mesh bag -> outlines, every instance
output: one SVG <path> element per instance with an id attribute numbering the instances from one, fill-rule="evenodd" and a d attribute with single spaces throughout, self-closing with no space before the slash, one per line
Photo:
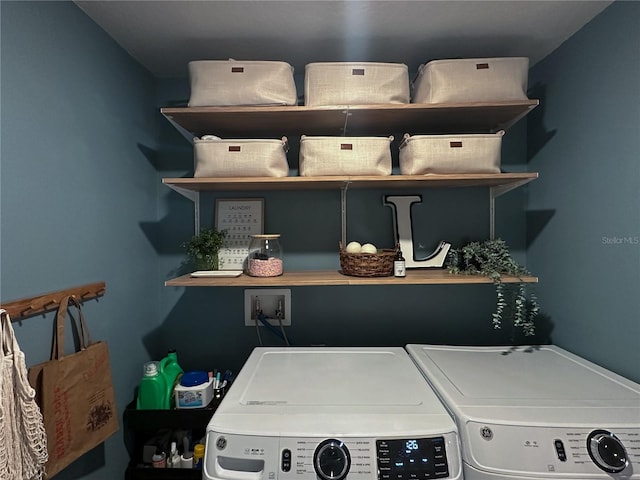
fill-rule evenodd
<path id="1" fill-rule="evenodd" d="M 25 358 L 17 342 L 8 313 L 4 309 L 0 309 L 1 336 L 0 361 L 0 469 L 1 479 L 20 480 L 42 479 L 44 475 L 44 468 L 48 458 L 47 439 L 42 415 L 35 399 L 35 392 L 28 382 Z"/>

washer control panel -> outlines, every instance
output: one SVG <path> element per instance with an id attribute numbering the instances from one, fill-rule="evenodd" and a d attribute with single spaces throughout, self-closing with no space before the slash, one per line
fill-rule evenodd
<path id="1" fill-rule="evenodd" d="M 419 480 L 449 477 L 449 472 L 445 447 L 445 441 L 443 437 L 435 437 L 433 438 L 424 438 L 381 440 L 376 441 L 376 447 L 379 476 L 379 480 Z"/>
<path id="2" fill-rule="evenodd" d="M 452 432 L 430 437 L 394 438 L 356 438 L 350 437 L 306 438 L 251 436 L 247 435 L 221 434 L 209 431 L 207 435 L 203 480 L 425 480 L 440 479 L 461 480 L 462 469 L 458 447 L 459 443 L 457 435 Z"/>

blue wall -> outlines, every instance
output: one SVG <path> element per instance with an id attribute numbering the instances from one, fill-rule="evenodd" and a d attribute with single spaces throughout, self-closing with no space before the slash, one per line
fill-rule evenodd
<path id="1" fill-rule="evenodd" d="M 86 302 L 85 315 L 93 338 L 107 341 L 111 351 L 111 361 L 120 415 L 132 396 L 142 372 L 141 365 L 152 355 L 163 353 L 164 343 L 154 350 L 144 343 L 144 335 L 158 323 L 161 286 L 158 279 L 158 254 L 152 246 L 155 240 L 141 227 L 157 220 L 158 181 L 152 153 L 156 146 L 157 131 L 154 78 L 134 61 L 71 2 L 2 2 L 1 7 L 1 102 L 1 164 L 0 203 L 1 254 L 0 299 L 7 301 L 104 280 L 108 288 L 102 300 Z M 121 431 L 76 462 L 56 478 L 120 479 L 128 459 Z M 33 317 L 13 325 L 29 365 L 47 360 L 51 347 L 52 315 Z"/>
<path id="2" fill-rule="evenodd" d="M 640 382 L 640 195 L 640 97 L 638 93 L 640 78 L 640 2 L 616 2 L 531 70 L 530 83 L 541 99 L 542 108 L 528 117 L 529 170 L 540 172 L 540 179 L 530 186 L 528 208 L 528 265 L 540 277 L 539 294 L 543 307 L 553 325 L 552 338 L 555 343 L 632 379 Z"/>
<path id="3" fill-rule="evenodd" d="M 183 368 L 230 368 L 237 371 L 257 341 L 254 329 L 244 327 L 243 289 L 165 288 L 162 282 L 186 271 L 181 243 L 193 234 L 193 204 L 161 184 L 161 178 L 191 174 L 192 148 L 159 113 L 159 107 L 186 98 L 187 81 L 158 81 L 134 61 L 71 2 L 1 2 L 1 6 L 2 36 L 0 235 L 1 254 L 0 297 L 3 302 L 102 280 L 107 284 L 107 294 L 98 302 L 87 302 L 84 309 L 93 337 L 108 341 L 120 414 L 133 398 L 144 361 L 161 358 L 169 347 L 177 348 Z M 494 332 L 489 321 L 496 299 L 491 285 L 475 286 L 445 286 L 292 288 L 292 341 L 298 345 L 403 345 L 408 342 L 441 343 L 508 343 L 509 331 Z M 339 192 L 236 192 L 226 196 L 264 196 L 266 230 L 281 232 L 289 267 L 337 267 L 337 242 L 340 237 Z M 416 226 L 417 236 L 431 250 L 442 238 L 456 243 L 488 236 L 488 192 L 484 189 L 424 190 L 424 210 Z M 381 203 L 384 191 L 366 191 L 349 194 L 349 236 L 391 246 L 392 242 L 391 211 Z M 109 479 L 121 477 L 128 461 L 122 431 L 63 471 L 57 478 Z M 29 366 L 47 359 L 50 350 L 52 314 L 13 324 Z M 521 169 L 524 128 L 515 129 L 505 137 L 505 160 L 514 170 Z M 503 218 L 506 225 L 522 223 L 521 205 L 523 192 L 509 194 Z M 212 224 L 215 196 L 208 194 L 203 197 L 202 224 Z M 309 228 L 322 223 L 321 233 L 309 236 Z M 523 227 L 509 233 L 514 238 L 523 237 Z"/>
<path id="4" fill-rule="evenodd" d="M 177 347 L 183 368 L 239 368 L 257 341 L 254 329 L 243 327 L 243 290 L 234 288 L 164 288 L 163 281 L 188 271 L 180 245 L 193 234 L 193 204 L 161 184 L 161 178 L 192 174 L 192 147 L 159 115 L 159 107 L 188 98 L 187 80 L 156 80 L 133 60 L 71 2 L 2 2 L 1 7 L 1 77 L 0 254 L 0 300 L 7 301 L 95 281 L 106 280 L 108 293 L 98 302 L 87 302 L 85 311 L 93 337 L 109 342 L 120 411 L 133 399 L 144 361 L 161 358 L 168 347 Z M 541 170 L 541 179 L 498 199 L 498 233 L 512 244 L 516 257 L 541 277 L 540 298 L 553 323 L 553 340 L 633 378 L 630 364 L 637 349 L 637 306 L 634 310 L 630 297 L 638 291 L 638 248 L 630 245 L 602 245 L 602 236 L 638 236 L 638 167 L 630 159 L 638 154 L 637 105 L 633 119 L 631 81 L 638 78 L 638 63 L 617 60 L 639 37 L 630 31 L 638 5 L 616 3 L 533 72 L 543 88 L 541 120 L 529 122 L 531 164 L 527 166 L 527 122 L 520 122 L 504 137 L 503 162 L 506 171 Z M 510 330 L 494 331 L 489 320 L 495 304 L 494 288 L 489 286 L 293 287 L 291 340 L 298 345 L 403 345 L 407 343 L 501 344 L 510 342 Z M 266 230 L 281 232 L 288 267 L 337 267 L 337 242 L 340 236 L 339 192 L 232 192 L 224 196 L 265 197 Z M 424 201 L 416 228 L 417 237 L 431 249 L 443 238 L 456 244 L 488 237 L 488 192 L 484 189 L 422 190 Z M 383 190 L 349 192 L 349 237 L 367 239 L 384 246 L 392 243 L 391 210 L 382 205 Z M 128 461 L 121 432 L 71 466 L 56 478 L 120 479 Z M 29 365 L 45 360 L 50 350 L 52 315 L 13 324 Z M 214 194 L 203 195 L 202 225 L 213 224 Z M 570 78 L 582 70 L 586 73 L 589 92 L 575 92 Z M 602 201 L 614 205 L 614 215 L 603 209 L 593 192 L 602 193 Z M 601 79 L 608 61 L 623 69 Z M 564 279 L 563 261 L 578 272 Z M 546 136 L 542 126 L 557 133 L 545 145 Z M 550 254 L 552 244 L 562 245 L 561 255 Z M 570 302 L 556 298 L 556 291 L 569 293 Z M 613 164 L 623 172 L 618 174 L 601 166 Z M 600 348 L 603 337 L 616 348 Z M 530 191 L 528 216 L 522 215 Z M 322 233 L 308 233 L 318 223 Z M 533 227 L 546 224 L 537 235 Z M 586 255 L 573 260 L 574 251 Z"/>

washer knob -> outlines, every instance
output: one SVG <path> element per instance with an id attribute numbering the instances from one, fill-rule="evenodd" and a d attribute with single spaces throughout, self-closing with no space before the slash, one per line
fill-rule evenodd
<path id="1" fill-rule="evenodd" d="M 318 445 L 314 453 L 314 468 L 318 476 L 322 480 L 341 480 L 345 478 L 350 468 L 350 456 L 348 448 L 342 441 L 334 439 L 327 439 Z"/>
<path id="2" fill-rule="evenodd" d="M 592 460 L 599 468 L 608 473 L 618 473 L 624 470 L 629 464 L 626 451 L 621 441 L 612 433 L 605 430 L 595 430 L 587 437 L 587 446 L 588 452 Z"/>

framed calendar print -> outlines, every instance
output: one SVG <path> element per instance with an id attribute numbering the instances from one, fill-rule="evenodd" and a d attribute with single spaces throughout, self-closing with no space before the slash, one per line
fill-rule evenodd
<path id="1" fill-rule="evenodd" d="M 215 217 L 216 229 L 227 231 L 223 246 L 219 252 L 220 270 L 243 270 L 248 253 L 249 243 L 252 235 L 263 234 L 264 224 L 264 198 L 240 198 L 238 199 L 216 199 Z"/>

